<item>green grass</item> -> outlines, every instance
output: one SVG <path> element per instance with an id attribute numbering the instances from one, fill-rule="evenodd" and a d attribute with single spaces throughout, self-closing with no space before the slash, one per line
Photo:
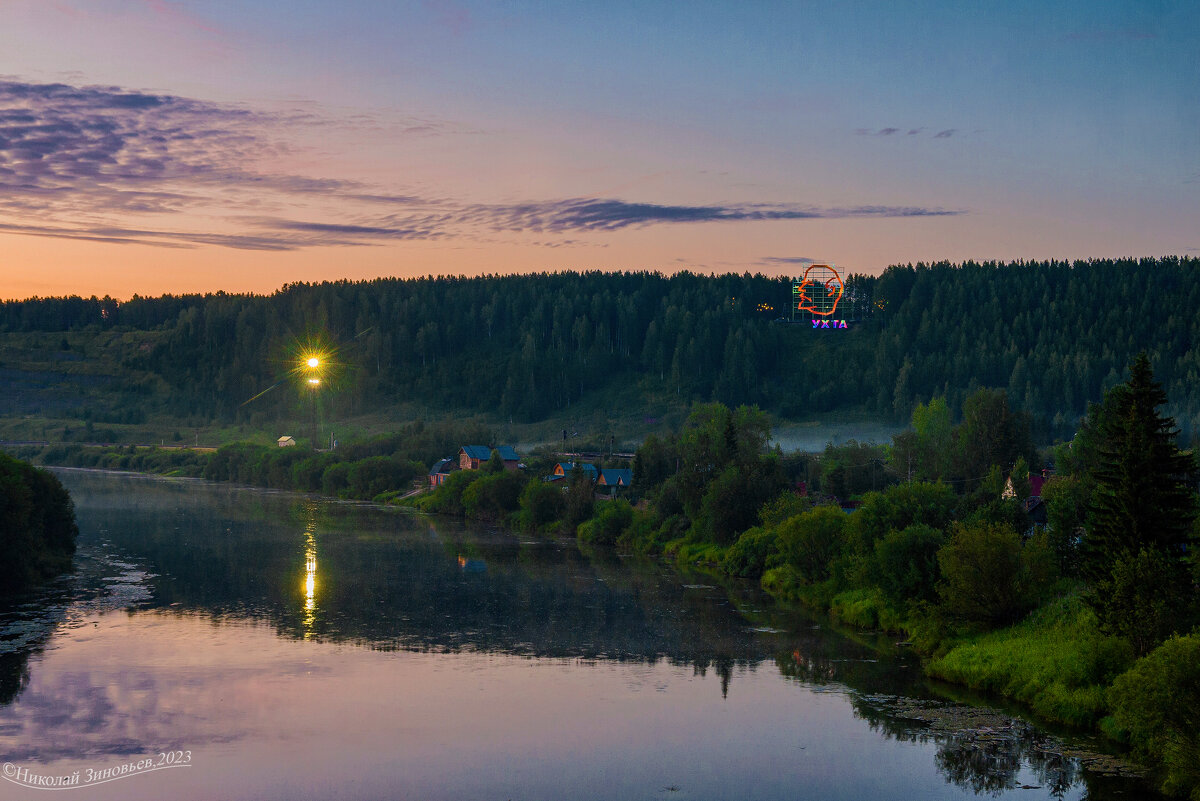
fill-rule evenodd
<path id="1" fill-rule="evenodd" d="M 725 557 L 726 548 L 712 543 L 702 542 L 692 542 L 683 538 L 667 543 L 664 549 L 664 554 L 675 559 L 680 564 L 719 566 Z"/>
<path id="2" fill-rule="evenodd" d="M 829 609 L 836 590 L 835 581 L 832 579 L 814 584 L 807 584 L 791 564 L 786 564 L 766 570 L 763 575 L 760 584 L 764 590 L 777 599 L 797 602 L 809 608 L 824 611 Z"/>
<path id="3" fill-rule="evenodd" d="M 1129 645 L 1114 637 L 1101 634 L 1094 616 L 1075 594 L 1048 604 L 1017 625 L 973 637 L 961 642 L 928 664 L 927 671 L 933 677 L 1006 696 L 1022 702 L 1047 719 L 1079 726 L 1094 726 L 1107 712 L 1106 690 L 1113 679 L 1133 663 Z"/>
<path id="4" fill-rule="evenodd" d="M 882 629 L 893 632 L 906 632 L 908 627 L 904 614 L 888 603 L 883 594 L 878 588 L 847 590 L 834 596 L 829 603 L 830 612 L 835 619 L 860 628 L 875 629 Z"/>

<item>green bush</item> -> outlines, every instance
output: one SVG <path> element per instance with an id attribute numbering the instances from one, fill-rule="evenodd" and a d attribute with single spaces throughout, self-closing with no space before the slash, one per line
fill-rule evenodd
<path id="1" fill-rule="evenodd" d="M 922 524 L 944 530 L 953 518 L 959 500 L 950 487 L 940 482 L 911 482 L 892 486 L 881 492 L 872 492 L 865 495 L 860 506 L 852 516 L 850 533 L 855 550 L 870 555 L 876 542 L 892 531 L 901 530 L 915 524 Z"/>
<path id="2" fill-rule="evenodd" d="M 594 484 L 577 463 L 568 477 L 568 487 L 565 498 L 565 505 L 562 523 L 562 530 L 565 534 L 574 535 L 579 524 L 591 518 L 594 510 Z"/>
<path id="3" fill-rule="evenodd" d="M 538 480 L 529 481 L 522 492 L 519 500 L 520 512 L 520 527 L 527 532 L 536 532 L 546 530 L 561 518 L 565 509 L 565 498 L 561 487 L 556 483 L 549 483 Z"/>
<path id="4" fill-rule="evenodd" d="M 580 541 L 594 545 L 613 546 L 633 521 L 633 509 L 627 501 L 618 499 L 600 504 L 600 511 L 591 519 L 579 525 L 577 535 Z"/>
<path id="5" fill-rule="evenodd" d="M 778 566 L 766 569 L 760 582 L 760 586 L 767 592 L 776 598 L 787 600 L 799 600 L 797 593 L 801 584 L 801 579 L 794 568 L 790 563 L 785 563 Z"/>
<path id="6" fill-rule="evenodd" d="M 425 470 L 421 463 L 413 461 L 406 461 L 384 456 L 377 456 L 350 463 L 346 476 L 346 495 L 351 498 L 370 499 L 384 492 L 408 489 L 414 479 L 424 474 Z"/>
<path id="7" fill-rule="evenodd" d="M 321 491 L 327 495 L 341 497 L 344 493 L 348 485 L 349 464 L 345 462 L 336 462 L 329 465 L 322 474 L 321 481 Z"/>
<path id="8" fill-rule="evenodd" d="M 322 491 L 322 478 L 325 471 L 330 465 L 337 461 L 337 457 L 329 452 L 306 457 L 294 463 L 291 469 L 291 487 L 301 491 L 318 492 Z"/>
<path id="9" fill-rule="evenodd" d="M 774 530 L 755 527 L 744 532 L 733 545 L 729 547 L 722 563 L 722 569 L 727 574 L 733 576 L 758 579 L 779 555 L 777 535 Z"/>
<path id="10" fill-rule="evenodd" d="M 1124 640 L 1101 633 L 1094 615 L 1078 596 L 1070 596 L 1047 604 L 1016 626 L 987 633 L 955 646 L 942 656 L 931 661 L 926 669 L 933 677 L 1004 695 L 1030 705 L 1037 713 L 1047 718 L 1079 726 L 1093 726 L 1107 711 L 1106 689 L 1112 679 L 1126 669 L 1132 660 L 1132 651 Z"/>
<path id="11" fill-rule="evenodd" d="M 1113 721 L 1123 730 L 1138 754 L 1164 770 L 1163 791 L 1173 794 L 1189 793 L 1192 799 L 1200 799 L 1200 634 L 1172 637 L 1148 655 L 1137 661 L 1132 668 L 1114 681 L 1109 693 Z"/>
<path id="12" fill-rule="evenodd" d="M 925 524 L 913 524 L 899 531 L 892 531 L 875 543 L 873 566 L 874 579 L 889 601 L 900 606 L 909 601 L 935 601 L 937 596 L 936 586 L 940 576 L 937 553 L 947 540 L 943 532 Z"/>
<path id="13" fill-rule="evenodd" d="M 942 609 L 948 616 L 966 621 L 995 625 L 1010 623 L 1037 606 L 1049 583 L 1048 569 L 1052 568 L 1052 556 L 1035 542 L 1030 549 L 1024 548 L 1019 534 L 1008 526 L 976 521 L 968 524 L 955 523 L 950 541 L 936 554 L 943 579 L 938 586 Z"/>
<path id="14" fill-rule="evenodd" d="M 780 525 L 777 531 L 778 547 L 783 560 L 792 566 L 800 577 L 812 584 L 829 578 L 831 562 L 844 550 L 847 516 L 839 507 L 821 506 L 792 518 Z"/>
<path id="15" fill-rule="evenodd" d="M 1059 562 L 1059 568 L 1063 575 L 1077 575 L 1079 559 L 1078 544 L 1085 521 L 1090 492 L 1083 480 L 1073 476 L 1054 476 L 1043 485 L 1041 497 L 1046 508 L 1050 543 Z"/>
<path id="16" fill-rule="evenodd" d="M 1088 600 L 1096 612 L 1104 631 L 1127 638 L 1138 655 L 1145 655 L 1172 634 L 1187 628 L 1194 617 L 1193 591 L 1188 568 L 1181 560 L 1169 558 L 1159 550 L 1141 549 L 1135 554 L 1122 554 L 1114 559 L 1110 573 L 1096 582 Z"/>
<path id="17" fill-rule="evenodd" d="M 644 554 L 656 554 L 661 552 L 668 539 L 659 537 L 663 530 L 659 525 L 657 517 L 654 513 L 634 508 L 631 523 L 617 541 L 618 547 Z"/>
<path id="18" fill-rule="evenodd" d="M 75 521 L 73 504 L 66 490 L 53 474 L 0 453 L 0 595 L 14 592 L 69 568 L 78 532 Z"/>
<path id="19" fill-rule="evenodd" d="M 464 516 L 463 495 L 465 490 L 479 475 L 477 471 L 460 470 L 450 473 L 444 482 L 428 495 L 421 498 L 418 506 L 425 511 L 456 516 Z"/>
<path id="20" fill-rule="evenodd" d="M 843 591 L 832 596 L 827 603 L 834 618 L 858 627 L 872 629 L 879 628 L 896 632 L 904 631 L 906 627 L 902 611 L 888 601 L 880 589 L 872 587 Z"/>
<path id="21" fill-rule="evenodd" d="M 459 471 L 482 473 L 478 478 L 464 487 L 461 497 L 463 513 L 467 518 L 480 518 L 492 520 L 503 520 L 509 514 L 520 509 L 520 498 L 527 479 L 520 473 L 502 470 L 501 472 L 485 473 L 481 471 Z"/>
<path id="22" fill-rule="evenodd" d="M 811 509 L 813 504 L 807 497 L 801 496 L 791 490 L 785 490 L 772 500 L 763 505 L 758 514 L 764 527 L 775 527 L 787 520 Z"/>

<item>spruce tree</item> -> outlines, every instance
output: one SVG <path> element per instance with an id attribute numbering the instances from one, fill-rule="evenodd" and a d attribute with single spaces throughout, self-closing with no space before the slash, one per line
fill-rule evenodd
<path id="1" fill-rule="evenodd" d="M 1110 390 L 1100 422 L 1098 457 L 1092 473 L 1095 488 L 1089 505 L 1087 534 L 1084 542 L 1088 571 L 1094 583 L 1090 599 L 1104 629 L 1130 639 L 1139 653 L 1145 653 L 1174 632 L 1188 629 L 1196 608 L 1186 561 L 1192 526 L 1197 514 L 1196 465 L 1192 455 L 1178 449 L 1173 419 L 1160 414 L 1158 408 L 1168 400 L 1161 386 L 1154 379 L 1144 351 L 1131 364 L 1129 381 Z"/>
<path id="2" fill-rule="evenodd" d="M 1100 424 L 1099 460 L 1093 471 L 1095 490 L 1091 500 L 1087 544 L 1092 570 L 1107 573 L 1113 560 L 1124 554 L 1133 554 L 1144 548 L 1159 551 L 1172 560 L 1183 560 L 1196 514 L 1196 467 L 1193 456 L 1178 449 L 1173 418 L 1161 415 L 1157 409 L 1168 401 L 1161 385 L 1154 380 L 1148 358 L 1143 351 L 1132 363 L 1128 382 L 1109 391 L 1115 395 Z"/>

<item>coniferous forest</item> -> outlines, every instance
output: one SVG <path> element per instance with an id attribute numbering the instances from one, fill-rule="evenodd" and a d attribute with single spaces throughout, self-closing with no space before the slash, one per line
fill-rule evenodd
<path id="1" fill-rule="evenodd" d="M 108 404 L 128 417 L 161 412 L 228 421 L 270 412 L 289 395 L 275 392 L 250 405 L 245 402 L 285 377 L 300 348 L 315 345 L 330 351 L 339 370 L 327 399 L 341 415 L 365 412 L 410 400 L 454 412 L 496 412 L 525 422 L 559 415 L 586 396 L 633 386 L 657 404 L 705 401 L 757 405 L 787 418 L 851 409 L 903 422 L 917 405 L 940 395 L 953 409 L 979 387 L 1004 388 L 1012 405 L 1031 414 L 1039 441 L 1070 437 L 1089 403 L 1117 382 L 1134 353 L 1147 351 L 1186 441 L 1200 433 L 1200 307 L 1200 258 L 912 265 L 891 267 L 879 277 L 850 276 L 839 315 L 851 321 L 848 329 L 813 330 L 811 325 L 790 323 L 791 280 L 760 276 L 597 272 L 291 284 L 269 296 L 214 294 L 118 300 L 74 297 L 9 301 L 0 306 L 0 333 L 123 332 L 134 341 L 107 382 Z"/>

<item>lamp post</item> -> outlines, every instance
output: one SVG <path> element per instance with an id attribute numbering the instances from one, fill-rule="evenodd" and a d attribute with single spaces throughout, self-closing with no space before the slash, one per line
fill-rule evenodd
<path id="1" fill-rule="evenodd" d="M 309 375 L 307 382 L 310 392 L 310 406 L 312 431 L 311 438 L 312 447 L 314 451 L 318 449 L 318 434 L 316 404 L 316 397 L 321 381 L 320 377 L 315 373 L 320 369 L 321 363 L 320 358 L 316 356 L 309 356 L 304 362 L 306 368 Z"/>
<path id="2" fill-rule="evenodd" d="M 313 449 L 317 451 L 318 447 L 317 433 L 318 434 L 316 407 L 316 396 L 317 390 L 320 384 L 320 379 L 312 376 L 308 381 L 310 392 L 311 423 L 312 429 L 311 440 Z"/>

